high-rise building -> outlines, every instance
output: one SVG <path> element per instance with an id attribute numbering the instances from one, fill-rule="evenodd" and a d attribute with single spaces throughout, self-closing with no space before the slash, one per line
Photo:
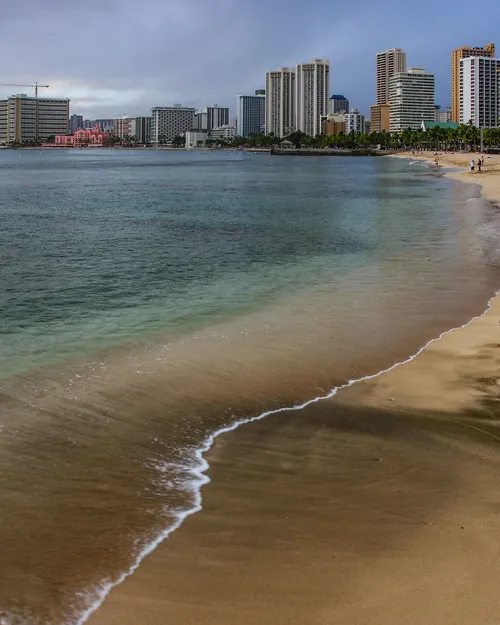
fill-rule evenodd
<path id="1" fill-rule="evenodd" d="M 390 128 L 390 103 L 384 104 L 375 104 L 370 107 L 370 119 L 371 123 L 370 126 L 371 132 L 380 132 L 384 131 L 389 132 Z"/>
<path id="2" fill-rule="evenodd" d="M 500 59 L 471 56 L 460 61 L 460 95 L 459 122 L 465 124 L 471 123 L 478 128 L 497 128 L 500 120 Z"/>
<path id="3" fill-rule="evenodd" d="M 136 142 L 141 144 L 145 144 L 150 143 L 151 139 L 151 117 L 142 116 L 132 118 L 130 126 L 130 135 L 135 138 Z"/>
<path id="4" fill-rule="evenodd" d="M 70 134 L 74 134 L 78 129 L 83 128 L 83 116 L 74 114 L 70 116 Z"/>
<path id="5" fill-rule="evenodd" d="M 407 72 L 400 72 L 393 75 L 390 80 L 390 132 L 401 132 L 409 128 L 414 129 L 420 128 L 423 121 L 434 121 L 435 115 L 435 82 L 434 75 L 426 73 L 423 68 L 409 68 Z"/>
<path id="6" fill-rule="evenodd" d="M 171 107 L 155 107 L 152 109 L 151 124 L 151 142 L 155 144 L 171 142 L 175 137 L 180 135 L 193 128 L 195 112 L 195 108 L 183 107 L 177 103 Z"/>
<path id="7" fill-rule="evenodd" d="M 459 122 L 460 114 L 460 60 L 467 58 L 474 57 L 495 58 L 495 44 L 489 43 L 483 47 L 475 47 L 463 46 L 456 49 L 452 53 L 452 122 Z"/>
<path id="8" fill-rule="evenodd" d="M 266 93 L 265 89 L 259 89 L 255 90 L 255 95 L 258 96 L 265 96 L 266 94 Z"/>
<path id="9" fill-rule="evenodd" d="M 266 134 L 272 133 L 278 137 L 284 137 L 291 133 L 295 127 L 295 69 L 287 68 L 282 67 L 275 71 L 266 72 L 266 110 L 265 114 Z"/>
<path id="10" fill-rule="evenodd" d="M 208 124 L 207 113 L 205 112 L 196 112 L 194 117 L 193 128 L 194 129 L 203 130 L 207 130 Z"/>
<path id="11" fill-rule="evenodd" d="M 8 113 L 8 100 L 0 100 L 0 144 L 5 144 L 7 141 L 7 131 L 8 123 L 7 125 Z"/>
<path id="12" fill-rule="evenodd" d="M 329 73 L 329 61 L 325 59 L 313 59 L 308 63 L 297 65 L 296 76 L 296 129 L 310 136 L 315 136 L 321 134 L 321 121 L 328 111 Z"/>
<path id="13" fill-rule="evenodd" d="M 348 133 L 354 132 L 358 134 L 361 134 L 365 132 L 365 117 L 356 109 L 351 109 L 350 113 L 346 113 L 344 117 L 345 129 L 345 134 L 350 134 Z"/>
<path id="14" fill-rule="evenodd" d="M 328 105 L 328 115 L 335 115 L 349 112 L 349 100 L 343 95 L 333 95 L 329 98 Z"/>
<path id="15" fill-rule="evenodd" d="M 406 72 L 406 53 L 400 48 L 393 48 L 377 54 L 377 104 L 388 104 L 390 97 L 390 78 L 396 73 Z"/>
<path id="16" fill-rule="evenodd" d="M 114 127 L 113 131 L 116 136 L 122 139 L 132 136 L 132 122 L 133 118 L 130 116 L 123 116 L 114 120 Z"/>
<path id="17" fill-rule="evenodd" d="M 221 107 L 215 104 L 210 107 L 206 107 L 203 112 L 206 116 L 206 128 L 209 132 L 214 128 L 228 124 L 229 120 L 229 108 Z"/>
<path id="18" fill-rule="evenodd" d="M 15 142 L 22 143 L 30 141 L 44 141 L 50 136 L 69 134 L 69 113 L 70 99 L 64 99 L 31 97 L 24 94 L 16 94 L 0 102 L 0 132 L 5 133 L 0 135 L 0 142 L 10 143 Z"/>
<path id="19" fill-rule="evenodd" d="M 264 95 L 256 95 L 252 96 L 238 95 L 236 97 L 237 129 L 238 135 L 245 138 L 253 134 L 263 134 L 265 131 L 265 103 L 266 99 Z"/>
<path id="20" fill-rule="evenodd" d="M 97 124 L 101 132 L 106 133 L 106 132 L 113 133 L 114 131 L 115 119 L 111 118 L 106 119 L 99 119 L 90 122 L 91 124 L 90 128 L 93 128 Z M 88 126 L 83 126 L 86 128 Z M 84 122 L 85 124 L 85 119 Z"/>
<path id="21" fill-rule="evenodd" d="M 89 129 L 89 130 L 95 127 L 96 124 L 96 120 L 83 119 L 83 129 Z M 114 129 L 114 120 L 111 121 L 113 121 L 112 130 Z"/>

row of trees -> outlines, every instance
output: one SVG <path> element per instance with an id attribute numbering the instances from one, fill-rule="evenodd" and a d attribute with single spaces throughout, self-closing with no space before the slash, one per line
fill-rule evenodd
<path id="1" fill-rule="evenodd" d="M 268 135 L 253 134 L 247 138 L 237 136 L 230 140 L 218 139 L 207 139 L 205 147 L 238 148 L 246 147 L 263 148 L 278 148 L 285 140 L 296 148 L 315 149 L 375 149 L 394 150 L 407 149 L 419 151 L 424 150 L 477 150 L 480 145 L 481 134 L 479 129 L 470 124 L 463 124 L 455 128 L 430 127 L 427 131 L 407 129 L 401 133 L 375 132 L 367 134 L 354 133 L 311 137 L 299 131 L 293 132 L 284 138 L 279 138 L 272 133 Z M 483 130 L 484 147 L 500 147 L 500 128 Z M 108 145 L 121 145 L 129 148 L 137 145 L 136 137 L 127 135 L 122 138 L 114 136 L 108 138 Z M 185 137 L 177 136 L 171 141 L 163 136 L 159 138 L 159 145 L 170 145 L 174 147 L 185 147 Z M 41 143 L 31 140 L 23 143 L 23 145 L 34 146 Z M 54 137 L 48 137 L 47 142 L 55 141 Z"/>
<path id="2" fill-rule="evenodd" d="M 291 143 L 295 148 L 324 149 L 376 149 L 395 150 L 406 149 L 419 151 L 424 150 L 477 150 L 480 146 L 480 130 L 470 124 L 463 124 L 456 128 L 431 127 L 427 131 L 407 129 L 401 133 L 375 132 L 367 134 L 351 133 L 328 136 L 322 135 L 311 137 L 299 131 L 295 131 L 282 139 L 271 134 L 267 135 L 252 135 L 247 138 L 237 136 L 231 140 L 209 140 L 204 144 L 208 147 L 226 147 L 230 148 L 253 147 L 268 148 L 279 147 L 285 141 Z M 484 130 L 483 138 L 485 147 L 500 147 L 500 128 Z M 173 145 L 183 145 L 181 138 L 175 138 Z"/>

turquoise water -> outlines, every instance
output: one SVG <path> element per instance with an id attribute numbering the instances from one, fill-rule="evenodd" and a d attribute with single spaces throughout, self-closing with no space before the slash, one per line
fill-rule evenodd
<path id="1" fill-rule="evenodd" d="M 497 208 L 479 199 L 478 188 L 454 183 L 422 164 L 383 158 L 278 157 L 240 152 L 75 150 L 69 151 L 0 151 L 0 622 L 7 625 L 80 624 L 112 587 L 188 514 L 198 509 L 205 465 L 201 455 L 217 432 L 264 413 L 326 395 L 334 387 L 402 361 L 432 338 L 482 312 L 498 285 L 500 252 Z"/>
<path id="2" fill-rule="evenodd" d="M 413 171 L 406 162 L 394 159 L 358 158 L 283 158 L 238 152 L 187 153 L 89 150 L 69 152 L 5 151 L 0 154 L 0 245 L 2 261 L 0 308 L 2 339 L 0 346 L 0 375 L 5 375 L 158 332 L 182 332 L 263 307 L 283 295 L 342 279 L 346 274 L 393 257 L 415 254 L 439 261 L 433 237 L 442 236 L 451 261 L 461 218 L 453 213 L 454 191 L 449 181 L 427 175 L 418 164 Z"/>

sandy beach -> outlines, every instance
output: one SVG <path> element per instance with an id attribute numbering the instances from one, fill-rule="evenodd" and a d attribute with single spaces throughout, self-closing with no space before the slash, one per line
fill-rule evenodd
<path id="1" fill-rule="evenodd" d="M 482 624 L 498 622 L 500 569 L 499 417 L 500 409 L 500 300 L 496 297 L 487 313 L 434 341 L 415 358 L 379 376 L 354 385 L 331 398 L 297 412 L 274 415 L 221 436 L 207 455 L 211 482 L 203 488 L 203 511 L 191 517 L 142 564 L 138 570 L 110 593 L 102 607 L 87 620 L 92 625 L 175 623 L 208 625 L 300 623 L 317 624 Z M 494 202 L 500 195 L 500 156 L 486 157 L 483 172 L 470 175 L 466 170 L 448 174 L 454 178 L 482 185 L 484 197 Z M 467 154 L 439 155 L 441 166 L 465 168 L 471 156 Z M 403 157 L 435 159 L 434 155 L 419 156 Z"/>
<path id="2" fill-rule="evenodd" d="M 453 171 L 445 173 L 449 177 L 463 182 L 481 184 L 483 197 L 494 203 L 500 199 L 500 155 L 494 155 L 474 153 L 462 153 L 428 152 L 418 154 L 406 153 L 402 153 L 396 158 L 405 158 L 415 160 L 425 160 L 434 166 L 434 159 L 438 158 L 440 167 L 461 169 L 461 171 Z M 476 161 L 482 156 L 484 156 L 484 163 L 481 173 L 476 168 L 474 173 L 469 173 L 469 163 L 472 159 Z"/>

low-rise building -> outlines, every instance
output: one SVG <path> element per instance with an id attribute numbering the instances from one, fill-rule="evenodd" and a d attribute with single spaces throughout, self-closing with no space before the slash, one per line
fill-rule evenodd
<path id="1" fill-rule="evenodd" d="M 110 133 L 103 133 L 97 124 L 93 129 L 79 129 L 72 135 L 55 135 L 55 144 L 59 146 L 75 147 L 96 146 L 104 145 L 109 142 L 111 137 Z"/>
<path id="2" fill-rule="evenodd" d="M 380 132 L 384 131 L 389 132 L 390 128 L 390 103 L 384 104 L 375 104 L 370 107 L 370 119 L 371 123 L 370 126 L 371 132 Z"/>
<path id="3" fill-rule="evenodd" d="M 436 112 L 435 121 L 444 123 L 451 122 L 452 118 L 452 109 L 450 106 L 446 107 L 442 110 L 440 106 L 436 106 Z"/>
<path id="4" fill-rule="evenodd" d="M 321 124 L 322 126 L 322 134 L 328 136 L 343 134 L 345 130 L 345 116 L 344 112 L 339 114 L 322 116 Z"/>
<path id="5" fill-rule="evenodd" d="M 219 140 L 230 141 L 237 136 L 237 128 L 229 124 L 226 124 L 212 129 L 210 133 L 210 138 L 214 140 Z"/>
<path id="6" fill-rule="evenodd" d="M 422 131 L 426 132 L 434 128 L 438 128 L 446 130 L 459 129 L 459 123 L 449 122 L 440 122 L 422 121 L 421 126 Z"/>
<path id="7" fill-rule="evenodd" d="M 201 130 L 190 130 L 185 132 L 185 137 L 186 141 L 185 146 L 187 148 L 193 148 L 200 147 L 204 146 L 208 137 L 207 131 Z"/>

